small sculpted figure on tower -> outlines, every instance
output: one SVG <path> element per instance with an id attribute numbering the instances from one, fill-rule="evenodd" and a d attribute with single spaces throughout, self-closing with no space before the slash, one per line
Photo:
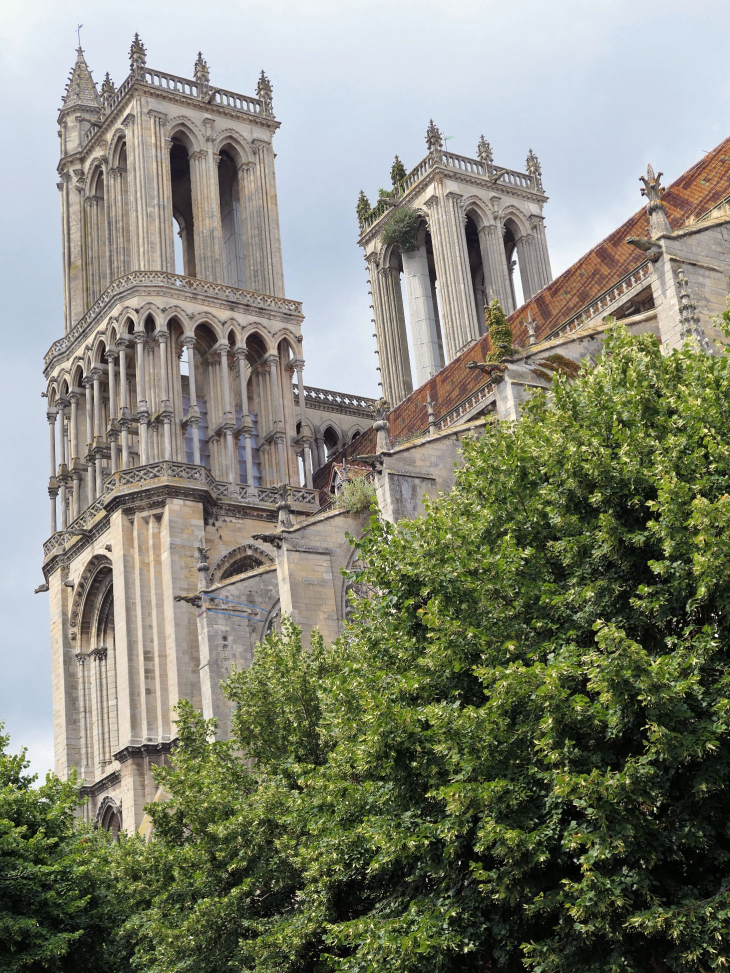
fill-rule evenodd
<path id="1" fill-rule="evenodd" d="M 210 87 L 209 83 L 210 79 L 210 74 L 208 66 L 200 50 L 194 67 L 194 80 L 198 83 L 199 89 L 199 96 L 202 98 L 207 98 Z"/>
<path id="2" fill-rule="evenodd" d="M 273 89 L 270 81 L 262 69 L 257 86 L 256 93 L 261 102 L 262 110 L 262 114 L 265 116 L 273 117 L 273 106 L 272 93 Z"/>
<path id="3" fill-rule="evenodd" d="M 429 154 L 431 158 L 437 161 L 441 161 L 441 157 L 443 150 L 443 141 L 440 131 L 431 118 L 426 135 L 426 141 Z"/>
<path id="4" fill-rule="evenodd" d="M 113 82 L 110 76 L 109 72 L 107 72 L 102 84 L 101 91 L 102 108 L 104 112 L 108 111 L 108 107 L 112 97 L 116 90 Z"/>
<path id="5" fill-rule="evenodd" d="M 541 167 L 538 159 L 531 148 L 530 149 L 526 161 L 526 172 L 532 179 L 534 187 L 539 190 L 543 190 L 542 181 Z"/>
<path id="6" fill-rule="evenodd" d="M 494 171 L 493 160 L 493 154 L 490 143 L 486 140 L 483 134 L 480 137 L 477 148 L 477 157 L 484 166 L 487 175 L 491 177 Z"/>
<path id="7" fill-rule="evenodd" d="M 134 76 L 138 76 L 143 73 L 146 65 L 146 49 L 140 38 L 138 33 L 135 33 L 133 42 L 130 49 L 130 68 L 131 72 Z"/>

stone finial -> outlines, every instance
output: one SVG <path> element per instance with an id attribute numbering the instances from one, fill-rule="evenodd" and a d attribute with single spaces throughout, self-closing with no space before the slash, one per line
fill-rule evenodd
<path id="1" fill-rule="evenodd" d="M 440 162 L 443 149 L 443 140 L 440 131 L 435 125 L 431 118 L 426 134 L 426 141 L 429 155 Z"/>
<path id="2" fill-rule="evenodd" d="M 113 95 L 115 94 L 115 86 L 108 71 L 106 74 L 101 87 L 101 94 L 102 108 L 106 111 Z"/>
<path id="3" fill-rule="evenodd" d="M 393 187 L 397 189 L 403 181 L 407 175 L 405 167 L 397 154 L 396 155 L 391 168 L 391 180 Z"/>
<path id="4" fill-rule="evenodd" d="M 374 411 L 375 421 L 373 427 L 376 432 L 376 452 L 379 453 L 389 451 L 391 447 L 389 436 L 390 425 L 385 417 L 390 409 L 389 403 L 385 399 L 381 397 L 376 403 Z"/>
<path id="5" fill-rule="evenodd" d="M 494 168 L 493 163 L 493 152 L 490 144 L 482 134 L 480 137 L 477 147 L 477 157 L 482 164 L 484 165 L 487 175 L 492 176 Z"/>
<path id="6" fill-rule="evenodd" d="M 428 390 L 427 395 L 426 404 L 429 433 L 430 437 L 434 435 L 438 432 L 438 426 L 436 421 L 434 404 L 431 399 L 430 392 Z"/>
<path id="7" fill-rule="evenodd" d="M 528 317 L 524 322 L 526 329 L 528 333 L 529 340 L 529 344 L 533 345 L 537 343 L 536 332 L 535 324 L 532 318 L 531 311 L 528 311 Z"/>
<path id="8" fill-rule="evenodd" d="M 662 171 L 655 176 L 653 168 L 650 163 L 647 167 L 647 175 L 638 177 L 643 184 L 640 195 L 647 197 L 647 211 L 649 219 L 651 237 L 655 238 L 659 235 L 672 232 L 668 219 L 665 206 L 661 199 L 664 189 L 660 183 Z"/>
<path id="9" fill-rule="evenodd" d="M 199 94 L 206 97 L 209 89 L 210 74 L 208 65 L 201 52 L 199 51 L 194 67 L 194 80 L 199 84 Z"/>
<path id="10" fill-rule="evenodd" d="M 368 199 L 363 190 L 361 190 L 358 199 L 356 207 L 356 211 L 358 222 L 361 228 L 364 224 L 365 220 L 372 210 Z"/>
<path id="11" fill-rule="evenodd" d="M 84 107 L 98 108 L 100 104 L 99 94 L 84 56 L 83 49 L 79 46 L 77 50 L 77 59 L 70 74 L 63 100 L 63 108 L 75 106 Z"/>
<path id="12" fill-rule="evenodd" d="M 273 89 L 270 81 L 262 69 L 257 85 L 256 93 L 261 103 L 262 110 L 262 114 L 266 116 L 273 117 L 273 104 L 272 95 Z"/>
<path id="13" fill-rule="evenodd" d="M 130 48 L 130 70 L 133 75 L 138 76 L 143 73 L 146 63 L 146 49 L 140 38 L 138 33 L 135 33 L 133 42 Z"/>
<path id="14" fill-rule="evenodd" d="M 542 179 L 541 166 L 537 157 L 531 148 L 530 149 L 526 161 L 526 171 L 533 183 L 534 188 L 541 191 L 543 190 Z"/>
<path id="15" fill-rule="evenodd" d="M 207 557 L 210 549 L 205 547 L 205 540 L 201 534 L 197 548 L 198 556 L 198 560 L 197 569 L 199 573 L 199 590 L 205 589 L 208 585 L 208 577 L 209 565 Z"/>
<path id="16" fill-rule="evenodd" d="M 293 525 L 291 514 L 291 505 L 289 501 L 289 485 L 285 483 L 280 483 L 277 488 L 277 492 L 279 497 L 279 501 L 276 506 L 278 517 L 278 528 L 291 528 Z"/>

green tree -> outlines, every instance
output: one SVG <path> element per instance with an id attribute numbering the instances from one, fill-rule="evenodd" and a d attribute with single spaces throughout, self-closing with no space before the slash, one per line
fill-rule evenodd
<path id="1" fill-rule="evenodd" d="M 690 347 L 665 355 L 651 334 L 633 338 L 620 328 L 608 335 L 603 360 L 571 381 L 556 372 L 550 395 L 535 394 L 518 423 L 493 426 L 465 444 L 465 462 L 451 494 L 431 503 L 424 518 L 394 526 L 374 518 L 359 550 L 358 587 L 368 589 L 344 635 L 328 648 L 315 636 L 310 651 L 290 624 L 260 647 L 251 671 L 234 674 L 226 690 L 237 706 L 232 743 L 211 742 L 212 726 L 183 706 L 174 767 L 159 774 L 172 800 L 152 807 L 156 834 L 141 856 L 128 844 L 137 914 L 125 927 L 137 968 L 153 972 L 255 970 L 259 973 L 450 973 L 531 969 L 538 973 L 684 973 L 724 969 L 730 961 L 730 625 L 730 355 L 709 356 Z"/>
<path id="2" fill-rule="evenodd" d="M 631 338 L 619 330 L 607 338 L 604 360 L 573 383 L 556 377 L 551 398 L 535 396 L 518 423 L 489 428 L 467 446 L 456 488 L 420 520 L 395 527 L 376 521 L 359 551 L 364 579 L 380 595 L 361 604 L 359 619 L 342 640 L 344 661 L 328 692 L 327 725 L 338 745 L 312 785 L 325 812 L 311 822 L 314 839 L 298 852 L 308 901 L 323 919 L 338 971 L 448 971 L 490 969 L 550 971 L 693 971 L 722 969 L 730 962 L 730 674 L 730 441 L 730 358 L 687 349 L 665 355 L 652 335 Z"/>
<path id="3" fill-rule="evenodd" d="M 493 349 L 486 357 L 485 361 L 499 363 L 507 356 L 515 352 L 512 343 L 513 337 L 511 328 L 499 301 L 495 299 L 491 304 L 485 307 L 485 318 L 486 330 L 490 337 Z"/>
<path id="4" fill-rule="evenodd" d="M 271 971 L 314 969 L 323 944 L 322 931 L 296 904 L 303 882 L 294 851 L 307 841 L 308 814 L 300 806 L 305 799 L 304 782 L 326 759 L 328 745 L 321 731 L 320 692 L 334 666 L 332 653 L 315 633 L 309 648 L 302 647 L 301 633 L 284 619 L 282 635 L 272 634 L 259 646 L 251 669 L 232 673 L 225 690 L 237 706 L 231 741 L 215 741 L 215 720 L 204 720 L 188 703 L 180 702 L 177 720 L 178 741 L 170 766 L 155 773 L 171 800 L 147 806 L 154 823 L 153 837 L 141 854 L 121 847 L 121 880 L 132 899 L 132 915 L 120 935 L 125 948 L 133 952 L 133 966 L 148 973 L 189 970 L 205 973 L 253 969 Z"/>
<path id="5" fill-rule="evenodd" d="M 0 970 L 14 973 L 44 971 L 122 971 L 126 968 L 123 956 L 115 951 L 111 931 L 124 918 L 122 897 L 105 882 L 114 854 L 109 836 L 78 825 L 74 816 L 80 800 L 75 780 L 63 782 L 50 773 L 42 785 L 35 787 L 37 777 L 27 773 L 26 753 L 8 754 L 9 737 L 0 732 Z"/>
<path id="6" fill-rule="evenodd" d="M 391 167 L 391 180 L 393 188 L 399 188 L 401 184 L 405 179 L 407 174 L 405 167 L 397 154 Z"/>
<path id="7" fill-rule="evenodd" d="M 371 212 L 370 202 L 362 189 L 359 194 L 356 206 L 356 214 L 358 219 L 358 223 L 362 225 Z"/>

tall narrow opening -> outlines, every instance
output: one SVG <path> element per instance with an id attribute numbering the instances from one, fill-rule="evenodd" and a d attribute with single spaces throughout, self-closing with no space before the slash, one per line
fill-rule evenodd
<path id="1" fill-rule="evenodd" d="M 88 244 L 91 257 L 89 263 L 92 278 L 90 286 L 92 300 L 96 299 L 108 285 L 107 260 L 106 217 L 105 184 L 103 170 L 99 169 L 98 173 L 95 179 L 89 204 L 90 208 L 89 213 L 90 217 L 88 229 Z"/>
<path id="2" fill-rule="evenodd" d="M 182 273 L 186 276 L 197 277 L 194 232 L 194 223 L 190 163 L 188 147 L 178 138 L 173 138 L 170 153 L 170 166 L 172 197 L 172 211 L 180 242 L 175 254 L 176 272 L 178 272 L 178 260 L 182 261 Z"/>
<path id="3" fill-rule="evenodd" d="M 238 168 L 230 152 L 224 149 L 220 153 L 218 173 L 221 221 L 224 257 L 224 278 L 226 283 L 236 287 L 245 288 L 245 279 L 243 253 L 241 209 L 239 191 Z"/>
<path id="4" fill-rule="evenodd" d="M 131 259 L 130 225 L 129 210 L 128 171 L 126 141 L 119 149 L 117 166 L 118 178 L 116 197 L 117 201 L 116 206 L 121 208 L 121 212 L 117 208 L 118 225 L 113 229 L 115 240 L 115 248 L 113 248 L 113 257 L 112 276 L 117 277 L 132 270 Z"/>
<path id="5" fill-rule="evenodd" d="M 249 414 L 252 425 L 251 443 L 253 472 L 251 483 L 255 486 L 263 485 L 266 478 L 273 482 L 271 478 L 266 476 L 264 465 L 265 458 L 262 454 L 261 440 L 267 419 L 264 413 L 265 401 L 265 375 L 263 371 L 263 360 L 267 352 L 265 345 L 257 335 L 250 335 L 246 342 L 247 362 L 248 360 L 246 388 Z M 241 458 L 241 445 L 239 442 L 239 471 L 242 475 L 245 469 L 245 438 L 242 436 L 244 454 Z M 242 460 L 244 464 L 243 469 L 241 465 Z"/>
<path id="6" fill-rule="evenodd" d="M 509 219 L 505 224 L 504 241 L 505 253 L 509 275 L 510 286 L 513 303 L 515 309 L 524 304 L 524 294 L 522 281 L 523 269 L 520 265 L 517 243 L 520 233 L 519 228 Z"/>
<path id="7" fill-rule="evenodd" d="M 487 300 L 486 285 L 478 229 L 475 221 L 471 215 L 467 215 L 465 233 L 470 274 L 477 318 L 481 335 L 485 332 L 485 314 L 484 310 Z"/>

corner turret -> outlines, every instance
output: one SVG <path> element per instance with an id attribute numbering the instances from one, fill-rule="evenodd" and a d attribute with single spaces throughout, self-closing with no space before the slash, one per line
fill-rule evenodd
<path id="1" fill-rule="evenodd" d="M 84 57 L 83 49 L 79 46 L 77 50 L 77 57 L 66 87 L 59 116 L 59 123 L 61 127 L 61 158 L 82 150 L 86 133 L 99 117 L 101 106 L 100 96 L 90 70 Z"/>

